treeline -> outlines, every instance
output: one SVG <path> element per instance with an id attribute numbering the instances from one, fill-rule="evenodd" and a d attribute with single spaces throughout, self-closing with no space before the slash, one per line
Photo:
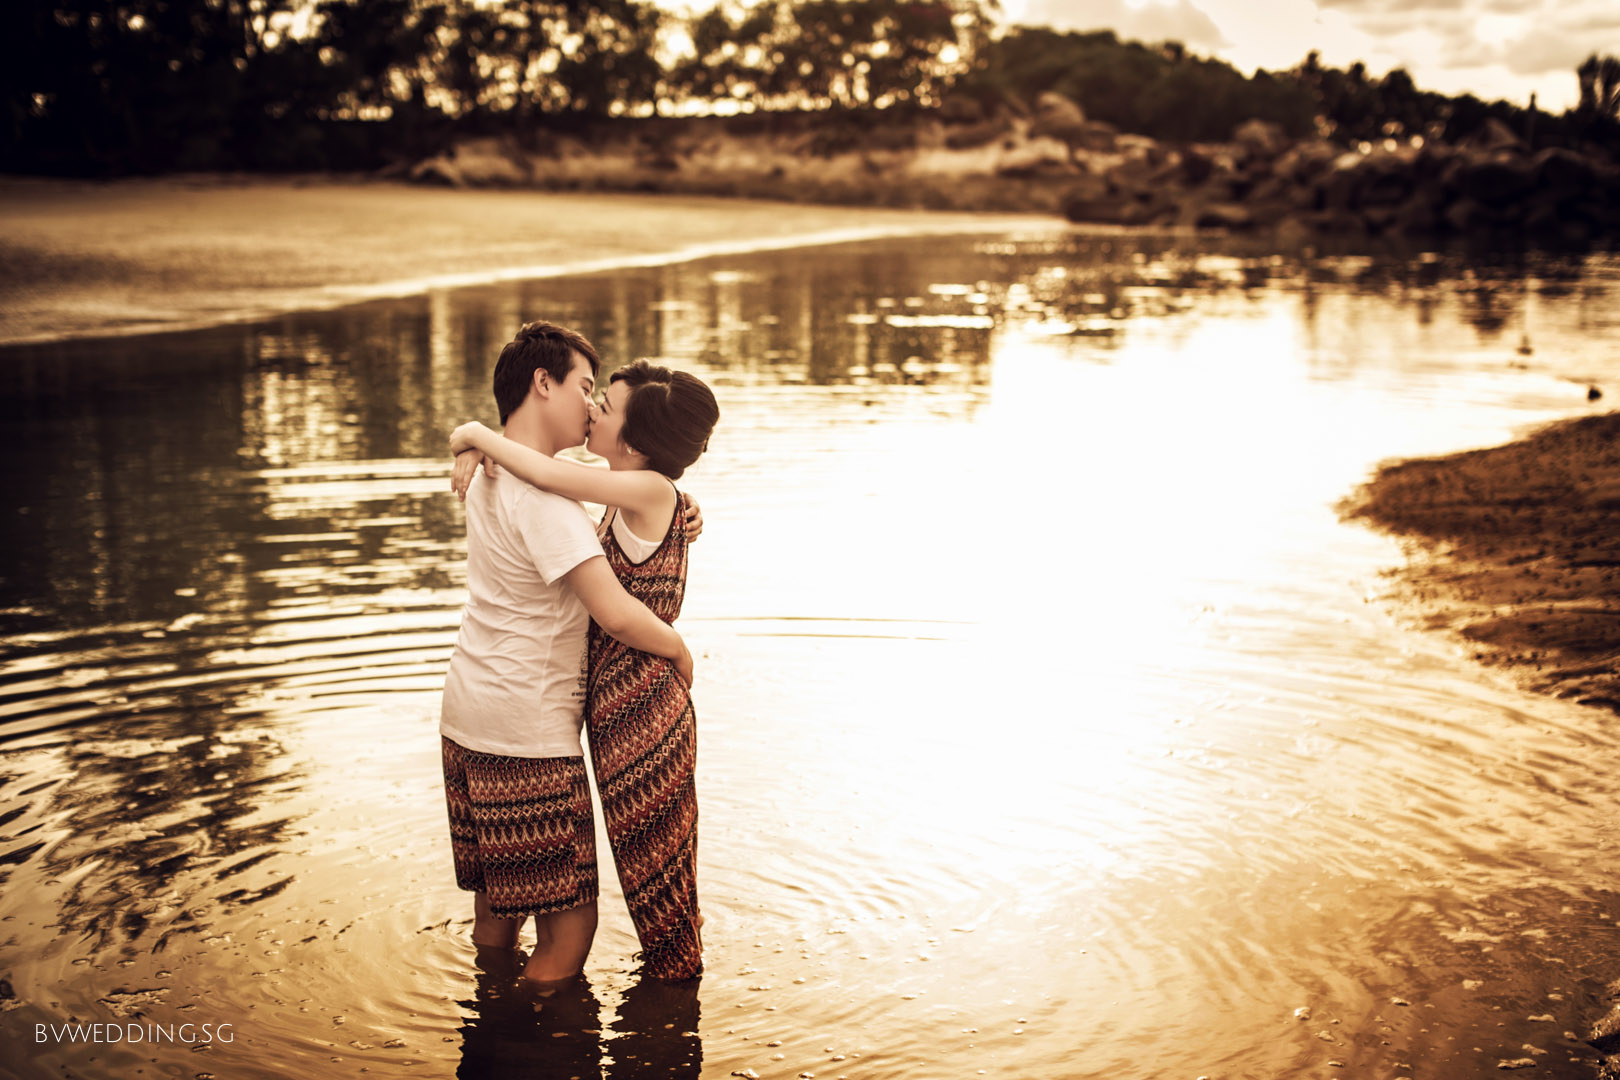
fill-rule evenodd
<path id="1" fill-rule="evenodd" d="M 1415 135 L 1457 139 L 1494 118 L 1552 141 L 1612 140 L 1620 63 L 1594 60 L 1582 68 L 1583 106 L 1562 116 L 1419 91 L 1403 70 L 1372 80 L 1359 64 L 1345 71 L 1322 67 L 1313 55 L 1294 70 L 1244 76 L 1226 63 L 1190 54 L 1179 45 L 1120 42 L 1109 32 L 1081 34 L 1025 29 L 996 34 L 989 0 L 771 0 L 749 5 L 731 2 L 686 19 L 636 0 L 9 0 L 0 7 L 0 168 L 13 172 L 98 175 L 198 170 L 367 169 L 433 154 L 458 136 L 491 133 L 538 140 L 547 130 L 586 130 L 615 118 L 710 112 L 838 112 L 846 125 L 863 117 L 907 118 L 936 110 L 1027 114 L 1041 93 L 1054 90 L 1079 102 L 1090 119 L 1165 140 L 1217 140 L 1251 117 L 1272 121 L 1294 136 L 1319 132 L 1349 143 Z"/>

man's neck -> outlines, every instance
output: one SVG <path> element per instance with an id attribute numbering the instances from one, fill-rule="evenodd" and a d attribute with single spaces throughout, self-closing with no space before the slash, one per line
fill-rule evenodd
<path id="1" fill-rule="evenodd" d="M 520 444 L 551 457 L 563 448 L 540 421 L 540 418 L 528 410 L 521 410 L 508 417 L 508 422 L 503 431 L 505 436 Z"/>

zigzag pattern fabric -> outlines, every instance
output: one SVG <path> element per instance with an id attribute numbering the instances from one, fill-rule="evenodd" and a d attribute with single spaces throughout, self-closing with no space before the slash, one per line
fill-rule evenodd
<path id="1" fill-rule="evenodd" d="M 456 880 L 460 889 L 486 893 L 495 916 L 507 917 L 548 914 L 597 900 L 598 890 L 594 819 L 584 758 L 524 758 L 472 751 L 441 735 L 446 793 Z"/>
<path id="2" fill-rule="evenodd" d="M 688 691 L 669 660 L 629 648 L 606 634 L 593 622 L 590 626 L 587 723 L 594 770 L 615 863 L 649 974 L 667 980 L 690 979 L 702 972 L 696 884 L 697 804 L 695 786 L 696 720 Z M 641 564 L 632 564 L 612 535 L 610 514 L 601 531 L 605 555 L 625 589 L 666 622 L 673 623 L 681 610 L 687 569 L 687 542 L 683 529 L 686 497 L 678 493 L 675 513 L 661 546 Z"/>

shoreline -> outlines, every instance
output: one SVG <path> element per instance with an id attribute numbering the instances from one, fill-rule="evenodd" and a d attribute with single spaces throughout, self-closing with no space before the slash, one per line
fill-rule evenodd
<path id="1" fill-rule="evenodd" d="M 661 265 L 704 257 L 893 237 L 1016 231 L 1059 233 L 1073 227 L 1047 216 L 826 206 L 719 197 L 427 188 L 371 178 L 195 176 L 101 182 L 0 177 L 0 346 L 38 345 L 77 339 L 176 332 L 478 284 Z"/>
<path id="2" fill-rule="evenodd" d="M 1403 538 L 1408 550 L 1407 564 L 1393 571 L 1399 603 L 1426 629 L 1443 631 L 1466 643 L 1477 661 L 1506 670 L 1529 689 L 1620 713 L 1620 410 L 1552 422 L 1507 445 L 1387 464 L 1341 506 L 1342 514 Z"/>

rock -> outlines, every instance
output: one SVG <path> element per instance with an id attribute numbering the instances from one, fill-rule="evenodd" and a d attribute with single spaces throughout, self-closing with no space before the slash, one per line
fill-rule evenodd
<path id="1" fill-rule="evenodd" d="M 983 122 L 986 117 L 983 105 L 977 100 L 959 94 L 947 97 L 938 110 L 939 117 L 945 124 L 971 124 Z"/>
<path id="2" fill-rule="evenodd" d="M 1524 150 L 1524 144 L 1519 135 L 1498 118 L 1491 117 L 1475 132 L 1461 141 L 1462 148 L 1489 153 L 1501 150 L 1520 151 Z"/>
<path id="3" fill-rule="evenodd" d="M 1076 170 L 1070 159 L 1070 148 L 1055 138 L 1041 137 L 1031 139 L 1006 151 L 998 158 L 994 168 L 995 175 L 1007 177 L 1029 177 L 1073 174 Z"/>
<path id="4" fill-rule="evenodd" d="M 1091 120 L 1081 125 L 1077 132 L 1079 147 L 1096 152 L 1107 153 L 1115 151 L 1118 147 L 1118 130 L 1112 125 L 1102 121 Z"/>
<path id="5" fill-rule="evenodd" d="M 1197 228 L 1211 228 L 1235 231 L 1246 231 L 1255 227 L 1256 222 L 1249 208 L 1243 205 L 1234 203 L 1213 203 L 1197 209 L 1193 215 L 1191 224 Z"/>
<path id="6" fill-rule="evenodd" d="M 1454 174 L 1453 179 L 1461 196 L 1492 207 L 1508 207 L 1534 188 L 1536 176 L 1528 162 L 1504 154 L 1494 154 L 1489 157 L 1465 159 Z"/>
<path id="7" fill-rule="evenodd" d="M 1285 180 L 1301 183 L 1311 180 L 1327 172 L 1341 153 L 1334 145 L 1324 140 L 1315 139 L 1297 143 L 1285 151 L 1273 164 L 1273 174 Z"/>
<path id="8" fill-rule="evenodd" d="M 1357 155 L 1348 159 L 1342 157 L 1334 162 L 1330 170 L 1321 177 L 1316 185 L 1317 196 L 1316 203 L 1323 210 L 1340 213 L 1350 210 L 1355 204 L 1360 180 L 1356 172 L 1361 158 Z"/>
<path id="9" fill-rule="evenodd" d="M 1602 390 L 1597 385 L 1590 385 L 1587 391 L 1587 400 L 1599 400 L 1603 395 Z"/>
<path id="10" fill-rule="evenodd" d="M 1410 235 L 1427 235 L 1442 231 L 1443 222 L 1439 200 L 1432 193 L 1420 191 L 1415 193 L 1394 212 L 1390 227 L 1394 232 Z"/>
<path id="11" fill-rule="evenodd" d="M 1496 224 L 1486 207 L 1475 200 L 1466 198 L 1456 200 L 1446 207 L 1441 216 L 1444 223 L 1454 231 L 1463 232 L 1492 227 Z"/>
<path id="12" fill-rule="evenodd" d="M 1197 147 L 1187 146 L 1180 153 L 1180 171 L 1183 182 L 1188 186 L 1197 186 L 1207 181 L 1215 173 L 1215 160 L 1213 155 Z"/>
<path id="13" fill-rule="evenodd" d="M 459 188 L 464 188 L 468 186 L 460 171 L 448 157 L 440 156 L 422 161 L 411 167 L 407 175 L 412 182 Z"/>
<path id="14" fill-rule="evenodd" d="M 1297 208 L 1292 202 L 1279 199 L 1275 200 L 1264 200 L 1251 197 L 1245 205 L 1249 213 L 1252 225 L 1259 228 L 1275 227 L 1290 217 Z"/>
<path id="15" fill-rule="evenodd" d="M 1597 181 L 1596 165 L 1584 156 L 1563 148 L 1554 147 L 1543 150 L 1531 159 L 1530 167 L 1536 192 L 1560 199 L 1584 195 L 1591 190 Z"/>
<path id="16" fill-rule="evenodd" d="M 946 146 L 951 149 L 971 149 L 987 145 L 998 140 L 1012 130 L 1010 122 L 1004 117 L 998 116 L 988 120 L 963 126 L 951 131 L 946 138 Z"/>
<path id="17" fill-rule="evenodd" d="M 1385 206 L 1363 207 L 1360 214 L 1365 229 L 1370 236 L 1377 236 L 1389 231 L 1397 216 L 1397 208 Z"/>
<path id="18" fill-rule="evenodd" d="M 1042 123 L 1058 126 L 1076 126 L 1086 124 L 1086 116 L 1079 104 L 1062 94 L 1055 91 L 1048 90 L 1039 95 L 1035 104 L 1035 117 L 1037 125 Z"/>
<path id="19" fill-rule="evenodd" d="M 1130 198 L 1103 177 L 1090 174 L 1082 174 L 1064 196 L 1061 205 L 1064 216 L 1071 221 L 1085 223 L 1123 223 L 1125 206 Z"/>
<path id="20" fill-rule="evenodd" d="M 1232 140 L 1240 145 L 1248 157 L 1266 160 L 1276 159 L 1288 146 L 1288 139 L 1282 127 L 1278 124 L 1258 119 L 1251 119 L 1237 126 L 1233 133 Z"/>
<path id="21" fill-rule="evenodd" d="M 1412 159 L 1415 155 L 1387 152 L 1370 154 L 1352 172 L 1355 181 L 1354 206 L 1392 206 L 1404 202 L 1410 194 L 1413 186 Z"/>
<path id="22" fill-rule="evenodd" d="M 465 183 L 474 186 L 520 186 L 529 184 L 533 180 L 526 160 L 515 145 L 506 140 L 494 138 L 476 138 L 457 143 L 453 153 L 453 164 Z"/>
<path id="23" fill-rule="evenodd" d="M 1509 1059 L 1500 1060 L 1497 1065 L 1497 1069 L 1508 1070 L 1515 1070 L 1529 1068 L 1535 1068 L 1537 1064 L 1533 1058 L 1527 1058 Z"/>

